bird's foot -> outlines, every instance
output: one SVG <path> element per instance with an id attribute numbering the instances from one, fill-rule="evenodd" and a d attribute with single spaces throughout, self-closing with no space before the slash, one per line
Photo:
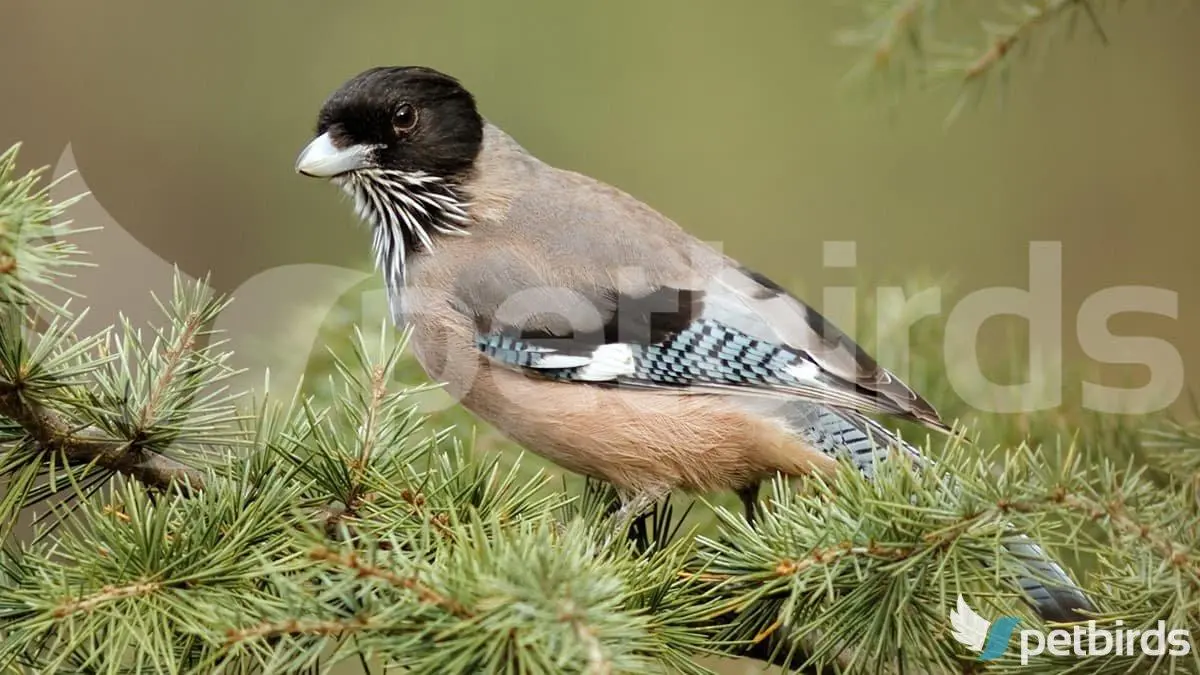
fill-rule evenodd
<path id="1" fill-rule="evenodd" d="M 737 493 L 742 502 L 747 523 L 753 528 L 756 522 L 758 501 L 758 496 L 760 484 L 756 482 L 751 485 L 746 486 L 737 490 Z"/>
<path id="2" fill-rule="evenodd" d="M 636 519 L 649 511 L 669 491 L 664 489 L 656 489 L 654 490 L 644 490 L 634 493 L 621 493 L 621 507 L 611 516 L 610 529 L 603 542 L 602 549 L 608 549 L 617 539 L 626 537 L 631 525 Z"/>

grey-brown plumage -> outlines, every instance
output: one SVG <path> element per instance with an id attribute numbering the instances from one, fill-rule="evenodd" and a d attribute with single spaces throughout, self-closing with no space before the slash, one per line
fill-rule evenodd
<path id="1" fill-rule="evenodd" d="M 619 489 L 626 518 L 640 513 L 672 490 L 740 492 L 750 516 L 758 482 L 779 472 L 790 475 L 835 470 L 838 456 L 847 456 L 869 477 L 891 451 L 918 453 L 866 416 L 877 412 L 946 430 L 935 409 L 819 314 L 776 284 L 690 236 L 667 218 L 616 188 L 540 161 L 477 113 L 473 97 L 450 77 L 426 68 L 377 68 L 357 76 L 332 95 L 320 113 L 316 137 L 297 162 L 300 173 L 330 178 L 354 198 L 357 213 L 372 226 L 374 249 L 397 323 L 412 327 L 414 353 L 431 378 L 441 381 L 471 410 L 525 447 L 572 471 L 608 481 Z M 1092 606 L 1074 587 L 1049 588 L 1035 582 L 1023 584 L 1043 615 L 1063 619 Z M 1070 579 L 1028 540 L 1018 543 L 1042 571 L 1070 586 Z"/>

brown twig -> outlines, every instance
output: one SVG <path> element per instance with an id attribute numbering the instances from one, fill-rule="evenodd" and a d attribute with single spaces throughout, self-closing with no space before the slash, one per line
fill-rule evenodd
<path id="1" fill-rule="evenodd" d="M 1002 512 L 1036 513 L 1048 511 L 1047 506 L 1080 514 L 1095 524 L 1107 520 L 1115 533 L 1134 537 L 1145 544 L 1171 566 L 1189 574 L 1192 587 L 1200 589 L 1200 567 L 1187 547 L 1178 545 L 1165 534 L 1139 521 L 1129 510 L 1121 499 L 1100 500 L 1068 492 L 1064 487 L 1057 487 L 1044 499 L 1032 501 L 1002 501 L 997 505 Z"/>
<path id="2" fill-rule="evenodd" d="M 789 576 L 806 570 L 810 567 L 828 565 L 850 556 L 862 556 L 872 558 L 885 558 L 893 560 L 899 560 L 912 555 L 917 549 L 913 547 L 900 548 L 896 547 L 885 547 L 872 543 L 865 546 L 855 545 L 850 542 L 844 542 L 837 545 L 822 549 L 817 549 L 805 557 L 799 560 L 785 559 L 779 562 L 774 569 L 775 573 L 779 576 Z"/>
<path id="3" fill-rule="evenodd" d="M 1092 521 L 1108 520 L 1118 532 L 1135 537 L 1147 545 L 1173 567 L 1189 573 L 1193 587 L 1200 588 L 1200 567 L 1193 560 L 1186 547 L 1178 546 L 1168 536 L 1138 521 L 1128 510 L 1123 502 L 1116 500 L 1102 502 L 1071 494 L 1063 494 L 1058 502 L 1075 511 L 1085 513 Z"/>
<path id="4" fill-rule="evenodd" d="M 988 72 L 1005 58 L 1019 42 L 1027 37 L 1035 28 L 1056 17 L 1068 10 L 1077 7 L 1081 7 L 1090 12 L 1090 3 L 1086 0 L 1054 0 L 1047 3 L 1038 11 L 1030 15 L 1007 32 L 997 35 L 987 50 L 965 69 L 964 79 L 970 81 L 978 78 Z"/>
<path id="5" fill-rule="evenodd" d="M 191 351 L 194 346 L 196 337 L 203 324 L 201 313 L 193 312 L 187 316 L 183 323 L 181 332 L 176 344 L 171 346 L 164 354 L 164 364 L 139 415 L 139 428 L 145 428 L 151 425 L 156 414 L 160 399 L 175 377 L 181 365 L 184 361 L 184 356 Z"/>
<path id="6" fill-rule="evenodd" d="M 603 647 L 590 627 L 579 618 L 572 618 L 571 621 L 579 638 L 585 645 L 587 652 L 588 666 L 586 670 L 586 675 L 610 675 L 613 671 L 612 665 L 605 656 Z"/>
<path id="7" fill-rule="evenodd" d="M 12 384 L 0 384 L 0 415 L 8 418 L 20 425 L 33 440 L 44 455 L 61 454 L 72 465 L 92 465 L 131 477 L 149 486 L 165 490 L 175 483 L 185 483 L 193 489 L 203 489 L 206 480 L 203 472 L 159 453 L 146 452 L 131 446 L 127 441 L 111 439 L 97 429 L 73 430 L 58 414 L 24 395 L 20 387 Z"/>
<path id="8" fill-rule="evenodd" d="M 439 607 L 459 616 L 469 616 L 469 612 L 454 600 L 443 596 L 426 586 L 413 576 L 404 576 L 362 560 L 356 552 L 340 553 L 319 545 L 308 552 L 311 559 L 324 562 L 353 570 L 360 577 L 368 577 L 380 579 L 392 585 L 415 593 L 421 602 Z"/>
<path id="9" fill-rule="evenodd" d="M 923 0 L 909 0 L 894 11 L 892 18 L 880 41 L 877 43 L 874 55 L 875 62 L 877 67 L 885 66 L 890 62 L 897 38 L 919 15 L 923 7 Z"/>
<path id="10" fill-rule="evenodd" d="M 158 591 L 164 586 L 161 582 L 145 581 L 123 586 L 105 586 L 96 594 L 68 599 L 53 610 L 53 617 L 62 618 L 79 612 L 88 613 L 103 603 L 115 600 L 145 595 Z"/>
<path id="11" fill-rule="evenodd" d="M 387 377 L 389 373 L 383 367 L 377 366 L 371 369 L 370 378 L 370 397 L 366 406 L 362 435 L 363 443 L 359 460 L 360 465 L 365 467 L 368 463 L 375 446 L 378 420 L 382 413 L 381 407 L 387 393 Z"/>
<path id="12" fill-rule="evenodd" d="M 323 636 L 344 635 L 369 628 L 372 623 L 372 617 L 355 617 L 351 619 L 322 621 L 293 619 L 274 622 L 266 622 L 242 629 L 230 629 L 226 631 L 226 641 L 225 646 L 229 647 L 239 642 L 289 635 L 303 634 Z"/>

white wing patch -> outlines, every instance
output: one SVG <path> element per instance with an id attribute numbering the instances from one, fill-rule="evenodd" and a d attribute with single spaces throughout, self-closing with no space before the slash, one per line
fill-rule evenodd
<path id="1" fill-rule="evenodd" d="M 620 377 L 631 376 L 635 373 L 635 363 L 632 349 L 628 344 L 615 343 L 602 345 L 593 352 L 589 363 L 577 372 L 577 378 L 586 381 L 607 381 L 616 379 Z"/>
<path id="2" fill-rule="evenodd" d="M 976 652 L 982 652 L 991 623 L 975 612 L 965 601 L 960 593 L 957 598 L 957 608 L 950 611 L 950 621 L 952 629 L 952 635 L 957 641 Z"/>
<path id="3" fill-rule="evenodd" d="M 564 354 L 547 354 L 539 359 L 536 363 L 529 367 L 539 369 L 562 369 L 577 368 L 585 366 L 591 363 L 593 359 L 589 356 L 584 356 Z"/>
<path id="4" fill-rule="evenodd" d="M 809 382 L 816 381 L 821 371 L 820 367 L 816 363 L 807 360 L 803 360 L 795 365 L 788 366 L 785 370 L 793 377 L 803 382 Z"/>
<path id="5" fill-rule="evenodd" d="M 590 382 L 604 382 L 635 375 L 635 363 L 633 351 L 630 345 L 618 343 L 600 345 L 588 356 L 561 354 L 547 354 L 539 359 L 533 367 L 540 370 L 567 369 L 578 369 L 574 374 L 577 379 Z"/>

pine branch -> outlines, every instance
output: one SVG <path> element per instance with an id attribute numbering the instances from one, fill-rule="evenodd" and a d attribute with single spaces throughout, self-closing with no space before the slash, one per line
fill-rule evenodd
<path id="1" fill-rule="evenodd" d="M 365 562 L 354 552 L 342 554 L 333 551 L 319 544 L 309 552 L 309 558 L 337 567 L 343 567 L 354 572 L 358 578 L 371 577 L 380 579 L 398 588 L 413 592 L 422 602 L 439 607 L 455 615 L 466 618 L 470 616 L 468 612 L 451 599 L 446 598 L 424 585 L 416 577 L 403 577 L 385 568 Z"/>
<path id="2" fill-rule="evenodd" d="M 79 259 L 80 252 L 70 236 L 85 231 L 71 228 L 69 222 L 58 222 L 67 209 L 83 197 L 57 202 L 50 200 L 49 192 L 52 185 L 38 187 L 41 171 L 33 171 L 16 177 L 16 165 L 19 143 L 0 153 L 0 311 L 9 307 L 30 307 L 52 312 L 60 308 L 39 292 L 39 288 L 52 288 L 70 295 L 71 291 L 59 283 L 68 276 L 70 268 L 86 264 Z"/>
<path id="3" fill-rule="evenodd" d="M 17 423 L 37 443 L 37 453 L 44 455 L 60 455 L 70 464 L 92 466 L 126 475 L 154 488 L 165 489 L 178 482 L 185 483 L 193 489 L 202 489 L 205 482 L 204 473 L 161 454 L 141 452 L 125 441 L 117 441 L 92 428 L 77 430 L 71 428 L 60 415 L 22 394 L 22 382 L 0 382 L 0 416 L 6 417 Z"/>
<path id="4" fill-rule="evenodd" d="M 983 76 L 1009 55 L 1018 42 L 1027 39 L 1032 32 L 1042 25 L 1062 17 L 1071 11 L 1078 10 L 1084 12 L 1088 17 L 1097 33 L 1103 40 L 1107 40 L 1090 0 L 1052 0 L 1036 4 L 1028 4 L 1023 7 L 1023 15 L 1015 24 L 995 29 L 991 46 L 966 68 L 963 74 L 964 80 L 969 81 Z"/>
<path id="5" fill-rule="evenodd" d="M 15 449 L 4 456 L 4 469 L 23 491 L 32 491 L 35 475 L 58 460 L 69 466 L 119 473 L 160 489 L 181 480 L 198 489 L 204 484 L 203 473 L 160 453 L 151 451 L 131 437 L 121 438 L 64 411 L 62 403 L 72 398 L 67 392 L 104 367 L 111 359 L 97 352 L 105 337 L 78 338 L 69 306 L 52 303 L 40 290 L 51 288 L 70 293 L 58 283 L 69 275 L 69 268 L 83 264 L 72 237 L 79 232 L 60 220 L 74 200 L 52 202 L 48 186 L 38 187 L 39 171 L 16 174 L 17 145 L 0 154 L 0 418 L 7 418 L 24 434 L 11 443 Z M 48 315 L 52 319 L 43 325 L 40 342 L 31 346 L 29 340 L 41 317 Z M 6 507 L 1 514 L 7 526 L 12 508 L 21 506 L 5 498 Z M 51 468 L 50 484 L 56 482 Z"/>
<path id="6" fill-rule="evenodd" d="M 866 0 L 860 4 L 866 19 L 864 25 L 838 31 L 838 43 L 867 52 L 849 74 L 851 81 L 881 80 L 898 89 L 915 80 L 924 85 L 951 84 L 962 90 L 949 118 L 955 117 L 969 100 L 978 100 L 987 82 L 1007 74 L 1015 53 L 1021 48 L 1045 44 L 1061 29 L 1071 30 L 1080 17 L 1090 25 L 1093 33 L 1106 45 L 1108 39 L 1099 17 L 1101 11 L 1114 3 L 1097 0 L 1015 0 L 983 5 L 940 2 L 936 0 Z M 960 23 L 963 18 L 978 23 L 986 45 L 981 49 L 957 37 L 947 38 L 947 24 Z"/>
<path id="7" fill-rule="evenodd" d="M 84 313 L 76 316 L 69 302 L 55 305 L 44 292 L 48 287 L 71 293 L 58 285 L 80 261 L 80 252 L 72 242 L 77 231 L 61 220 L 72 201 L 52 202 L 47 187 L 38 187 L 39 172 L 16 174 L 16 147 L 0 155 L 0 256 L 5 262 L 0 279 L 0 422 L 0 475 L 9 487 L 0 497 L 0 538 L 7 537 L 23 507 L 73 491 L 76 482 L 86 494 L 115 472 L 162 491 L 178 484 L 196 492 L 211 480 L 199 466 L 242 443 L 235 403 L 238 396 L 224 390 L 221 383 L 235 373 L 224 364 L 229 355 L 207 328 L 227 302 L 211 293 L 204 283 L 189 285 L 177 280 L 171 300 L 160 305 L 170 326 L 166 331 L 154 331 L 153 340 L 143 341 L 141 332 L 123 321 L 121 331 L 108 330 L 89 337 L 76 333 Z"/>

